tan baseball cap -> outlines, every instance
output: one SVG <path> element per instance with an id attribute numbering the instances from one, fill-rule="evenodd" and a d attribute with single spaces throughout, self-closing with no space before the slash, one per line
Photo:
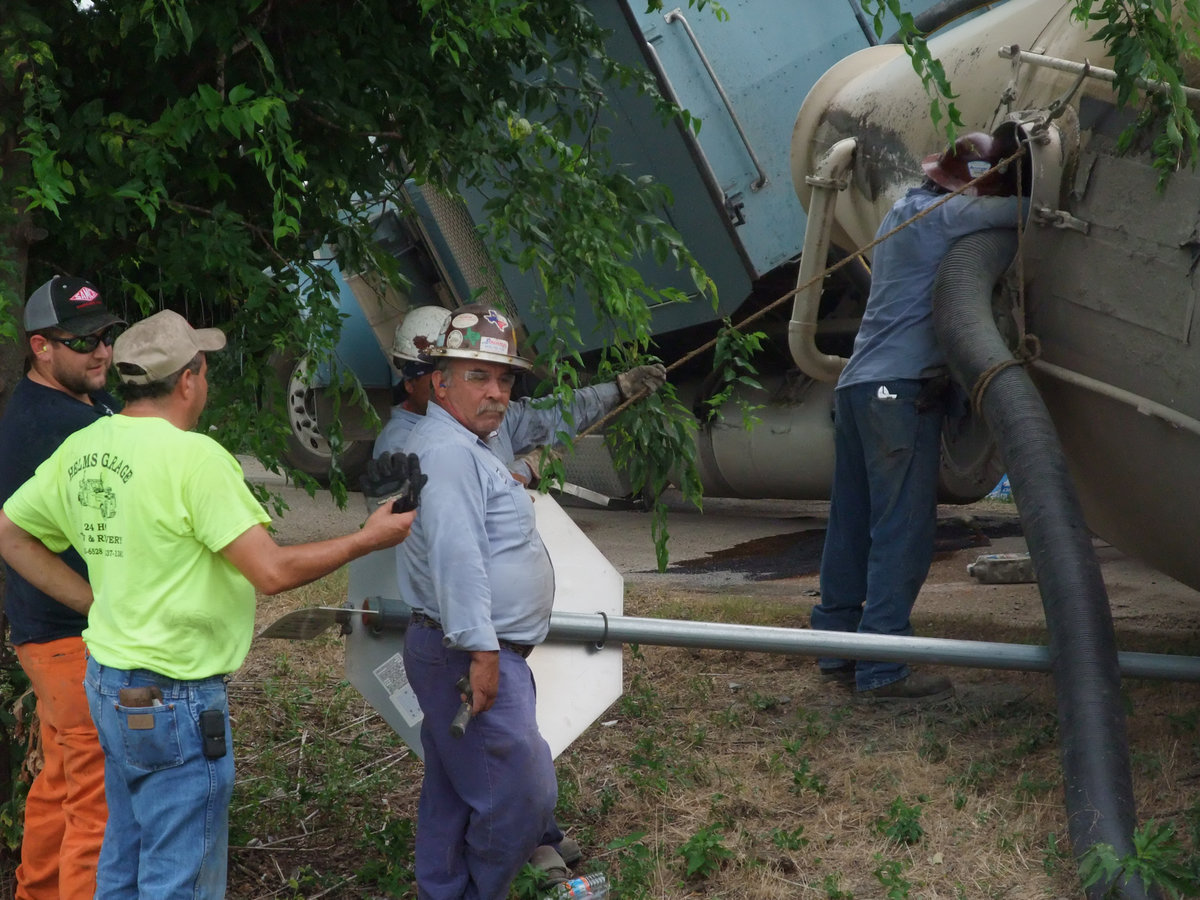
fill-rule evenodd
<path id="1" fill-rule="evenodd" d="M 122 382 L 130 384 L 147 384 L 164 380 L 179 371 L 193 359 L 198 351 L 212 352 L 222 349 L 226 343 L 225 334 L 216 328 L 194 329 L 183 316 L 169 310 L 164 310 L 136 323 L 117 338 L 113 351 L 113 361 Z"/>

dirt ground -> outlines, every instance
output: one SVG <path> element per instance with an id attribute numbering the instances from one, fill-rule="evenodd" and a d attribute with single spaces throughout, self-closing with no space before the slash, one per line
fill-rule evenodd
<path id="1" fill-rule="evenodd" d="M 559 759 L 560 819 L 586 848 L 582 870 L 607 870 L 621 897 L 837 898 L 948 897 L 1062 898 L 1081 896 L 1066 840 L 1053 684 L 1046 674 L 931 667 L 955 679 L 956 697 L 930 706 L 867 705 L 820 682 L 810 660 L 759 653 L 640 647 L 625 649 L 625 695 Z M 805 627 L 818 585 L 816 574 L 827 504 L 709 499 L 702 514 L 676 503 L 670 519 L 672 566 L 656 572 L 646 513 L 573 506 L 567 512 L 625 577 L 627 615 Z M 980 554 L 1018 552 L 1025 548 L 1012 504 L 988 503 L 941 509 L 937 555 L 913 620 L 923 636 L 1044 644 L 1044 619 L 1036 584 L 983 585 L 967 575 L 966 566 Z M 1196 684 L 1130 680 L 1125 687 L 1139 819 L 1170 824 L 1193 860 L 1200 827 L 1200 688 Z M 296 836 L 236 834 L 230 897 L 409 897 L 402 865 L 364 867 L 362 846 L 347 856 L 344 839 L 315 836 L 327 814 L 312 810 Z M 397 747 L 363 703 L 320 687 L 322 724 L 306 725 L 281 717 L 270 729 L 234 727 L 248 736 L 238 764 L 253 775 L 273 740 L 299 754 L 320 728 L 357 727 L 371 767 L 387 759 L 389 789 L 363 800 L 380 830 L 366 856 L 405 852 L 384 840 L 414 817 L 420 763 Z M 1200 655 L 1200 595 L 1096 541 L 1122 649 Z M 298 680 L 305 670 L 333 680 L 340 665 L 340 638 L 305 643 L 257 642 L 231 693 L 234 703 L 254 707 L 264 684 Z M 363 518 L 358 495 L 340 512 L 323 496 L 312 499 L 283 488 L 291 510 L 277 523 L 279 540 L 291 543 L 344 532 Z M 290 608 L 340 600 L 326 595 L 297 593 L 260 603 L 260 626 Z M 279 798 L 238 787 L 244 805 L 261 802 L 249 820 L 268 819 Z M 298 783 L 327 781 L 312 743 Z"/>

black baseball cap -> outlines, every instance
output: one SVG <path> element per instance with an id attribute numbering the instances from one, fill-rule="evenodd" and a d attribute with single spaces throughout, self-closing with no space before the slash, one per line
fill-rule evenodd
<path id="1" fill-rule="evenodd" d="M 29 298 L 24 308 L 24 329 L 29 334 L 51 328 L 57 328 L 75 336 L 90 334 L 114 324 L 125 324 L 124 320 L 111 313 L 104 305 L 98 288 L 83 279 L 60 276 L 55 276 L 39 287 Z"/>

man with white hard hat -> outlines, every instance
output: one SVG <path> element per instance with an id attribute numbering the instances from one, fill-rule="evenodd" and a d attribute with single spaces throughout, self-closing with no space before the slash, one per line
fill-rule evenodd
<path id="1" fill-rule="evenodd" d="M 431 377 L 434 367 L 433 362 L 420 355 L 433 347 L 450 317 L 450 311 L 440 306 L 422 306 L 410 310 L 395 331 L 392 353 L 392 362 L 402 378 L 396 390 L 401 395 L 391 411 L 391 416 L 375 442 L 374 453 L 377 457 L 384 453 L 403 450 L 408 434 L 426 413 L 431 391 Z"/>

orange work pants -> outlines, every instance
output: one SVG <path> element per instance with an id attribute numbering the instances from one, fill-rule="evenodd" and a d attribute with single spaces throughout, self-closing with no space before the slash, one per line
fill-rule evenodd
<path id="1" fill-rule="evenodd" d="M 104 789 L 104 758 L 83 685 L 87 653 L 80 637 L 69 637 L 45 643 L 26 643 L 16 647 L 17 656 L 35 691 L 45 766 L 32 783 L 26 801 L 21 861 L 17 871 L 17 900 L 90 900 L 95 894 L 96 869 L 107 817 Z"/>

